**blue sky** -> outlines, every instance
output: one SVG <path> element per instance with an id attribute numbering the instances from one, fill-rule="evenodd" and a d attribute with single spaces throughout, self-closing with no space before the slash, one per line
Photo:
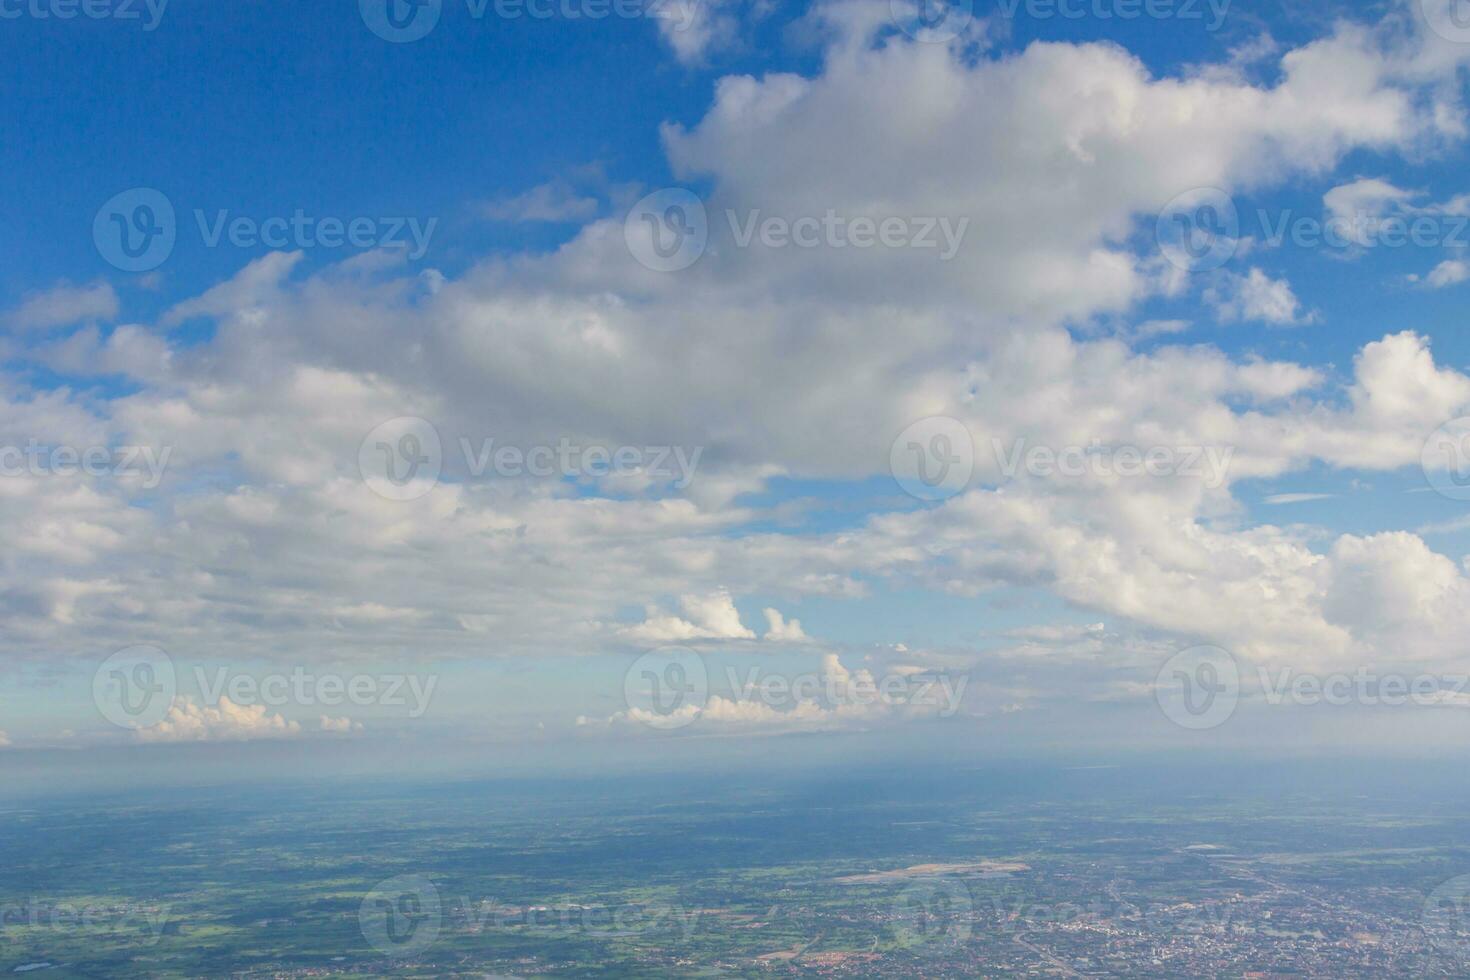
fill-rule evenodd
<path id="1" fill-rule="evenodd" d="M 1254 732 L 1290 731 L 1306 747 L 1459 732 L 1460 626 L 1470 625 L 1470 519 L 1423 446 L 1470 411 L 1470 347 L 1461 328 L 1470 282 L 1464 39 L 1437 31 L 1438 3 L 1190 6 L 1201 16 L 1103 16 L 1129 0 L 1100 0 L 1063 17 L 1041 0 L 950 13 L 949 33 L 911 33 L 900 1 L 784 6 L 723 0 L 661 5 L 658 16 L 587 18 L 590 0 L 567 0 L 545 17 L 510 18 L 450 0 L 425 38 L 393 44 L 368 29 L 376 0 L 322 5 L 169 3 L 155 16 L 58 19 L 52 0 L 0 3 L 0 166 L 11 177 L 0 219 L 0 448 L 45 447 L 46 465 L 4 475 L 3 515 L 15 543 L 0 567 L 9 638 L 0 650 L 0 748 L 147 752 L 161 742 L 544 743 L 571 757 L 589 742 L 888 734 L 900 745 L 969 735 L 1035 747 L 1060 720 L 1076 744 L 1179 745 L 1156 685 L 1170 654 L 1207 645 L 1233 658 L 1243 711 L 1261 711 L 1263 671 L 1431 675 L 1447 693 L 1405 724 L 1357 702 L 1323 720 L 1280 711 Z M 199 679 L 225 675 L 437 678 L 432 711 L 300 697 L 222 706 Z M 1211 187 L 1239 216 L 1219 265 L 1180 266 L 1156 232 L 1175 200 Z M 144 647 L 161 653 L 178 675 L 146 731 L 108 718 L 107 657 Z M 686 270 L 657 269 L 639 236 L 662 188 L 693 192 L 709 241 Z M 1125 448 L 1163 453 L 1167 474 L 1005 472 L 1003 455 L 1036 448 L 1096 461 Z M 812 248 L 740 234 L 765 222 L 819 221 L 894 220 L 907 243 L 868 248 L 849 224 Z M 164 200 L 174 246 L 142 272 L 119 267 L 105 236 Z M 680 724 L 653 723 L 626 683 L 684 677 L 686 649 L 710 680 Z M 486 468 L 496 446 L 527 458 L 559 444 L 628 449 L 634 470 Z M 901 460 L 940 447 L 966 468 L 961 483 L 915 497 Z M 726 682 L 751 670 L 824 684 L 823 698 L 743 697 Z M 967 680 L 963 707 L 907 703 L 923 677 Z M 893 680 L 900 699 L 850 704 L 832 692 L 862 676 Z M 106 451 L 103 473 L 59 473 L 54 448 Z M 374 476 L 380 454 L 432 467 L 405 483 Z M 322 243 L 322 220 L 365 229 L 359 244 Z M 1311 228 L 1334 216 L 1355 240 L 1322 245 Z M 1183 462 L 1209 449 L 1229 463 L 1216 480 Z M 923 227 L 955 234 L 954 256 L 921 245 Z M 1416 220 L 1422 242 L 1385 244 L 1384 229 Z"/>

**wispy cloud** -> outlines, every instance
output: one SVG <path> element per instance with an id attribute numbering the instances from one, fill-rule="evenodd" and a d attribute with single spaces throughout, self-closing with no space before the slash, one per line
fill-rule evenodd
<path id="1" fill-rule="evenodd" d="M 1264 502 L 1268 504 L 1276 505 L 1297 503 L 1328 499 L 1338 496 L 1338 494 L 1330 493 L 1297 492 L 1293 493 L 1282 493 L 1269 495 L 1263 498 Z"/>
<path id="2" fill-rule="evenodd" d="M 85 286 L 77 286 L 61 283 L 48 290 L 28 295 L 18 307 L 4 316 L 5 325 L 24 330 L 40 330 L 53 329 L 83 322 L 114 319 L 119 309 L 119 300 L 112 286 L 104 281 Z"/>

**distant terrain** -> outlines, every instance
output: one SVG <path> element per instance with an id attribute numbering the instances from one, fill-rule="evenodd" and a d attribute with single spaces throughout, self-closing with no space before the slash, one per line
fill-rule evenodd
<path id="1" fill-rule="evenodd" d="M 1450 977 L 1470 974 L 1470 933 L 1463 930 L 1470 823 L 1458 802 L 1407 797 L 1388 789 L 1334 792 L 1274 785 L 1204 794 L 1123 770 L 1058 772 L 1043 777 L 984 773 L 900 783 L 849 777 L 772 783 L 701 780 L 467 783 L 410 787 L 322 786 L 256 793 L 238 789 L 9 803 L 0 812 L 0 974 L 34 977 L 667 976 Z"/>

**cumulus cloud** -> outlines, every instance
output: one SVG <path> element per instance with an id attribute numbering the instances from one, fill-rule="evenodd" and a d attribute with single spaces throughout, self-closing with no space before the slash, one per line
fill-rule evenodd
<path id="1" fill-rule="evenodd" d="M 765 608 L 763 612 L 767 620 L 768 628 L 763 638 L 769 642 L 799 642 L 807 639 L 799 620 L 794 619 L 786 620 L 779 611 L 773 608 Z"/>
<path id="2" fill-rule="evenodd" d="M 1313 316 L 1302 312 L 1300 303 L 1286 279 L 1273 279 L 1258 268 L 1252 268 L 1246 275 L 1226 274 L 1220 287 L 1212 287 L 1205 298 L 1214 305 L 1218 317 L 1224 322 L 1240 320 L 1265 322 L 1276 325 L 1294 325 L 1312 321 Z"/>
<path id="3" fill-rule="evenodd" d="M 156 725 L 135 731 L 135 736 L 142 742 L 157 742 L 246 741 L 267 738 L 285 738 L 297 736 L 301 731 L 300 724 L 268 711 L 265 705 L 237 705 L 223 696 L 216 706 L 200 705 L 187 696 L 174 699 L 167 716 Z"/>
<path id="4" fill-rule="evenodd" d="M 667 156 L 679 177 L 709 182 L 710 250 L 678 276 L 644 270 L 628 253 L 619 218 L 593 219 L 552 255 L 486 260 L 455 275 L 412 273 L 382 257 L 303 272 L 299 254 L 272 254 L 171 309 L 157 325 L 78 335 L 28 353 L 71 371 L 124 372 L 138 385 L 108 398 L 3 379 L 0 427 L 8 441 L 171 446 L 181 488 L 145 495 L 127 480 L 22 477 L 0 481 L 10 563 L 0 568 L 7 657 L 149 641 L 248 657 L 265 644 L 301 656 L 510 656 L 680 642 L 754 640 L 734 604 L 740 596 L 863 598 L 894 588 L 973 596 L 1002 586 L 1041 589 L 1104 617 L 1175 636 L 1205 638 L 1261 659 L 1309 655 L 1339 662 L 1444 650 L 1443 628 L 1465 621 L 1463 572 L 1415 538 L 1330 538 L 1242 520 L 1234 486 L 1318 466 L 1386 470 L 1416 464 L 1426 435 L 1470 406 L 1470 377 L 1435 361 L 1427 337 L 1403 331 L 1362 345 L 1348 377 L 1282 358 L 1237 358 L 1205 345 L 1134 349 L 1132 340 L 1175 335 L 1181 321 L 1156 321 L 1121 339 L 1069 328 L 1136 312 L 1141 301 L 1180 287 L 1139 231 L 1178 192 L 1205 185 L 1241 192 L 1328 178 L 1348 154 L 1408 152 L 1461 135 L 1450 82 L 1469 53 L 1386 23 L 1348 25 L 1281 55 L 1259 84 L 1232 65 L 1161 78 L 1117 45 L 1046 43 L 984 56 L 872 33 L 884 16 L 834 22 L 831 44 L 808 72 L 724 77 L 702 118 L 663 131 Z M 948 414 L 975 434 L 974 476 L 965 493 L 916 511 L 904 503 L 832 526 L 788 526 L 800 506 L 763 504 L 759 492 L 779 478 L 864 481 L 886 475 L 893 438 L 915 419 Z M 691 486 L 474 478 L 457 447 L 493 435 L 502 444 L 705 448 Z M 784 250 L 735 244 L 729 218 L 826 216 L 972 219 L 952 261 L 918 248 Z M 1004 473 L 991 443 L 1229 449 L 1218 482 L 1182 471 L 1153 479 Z M 434 421 L 443 477 L 419 500 L 386 500 L 364 483 L 359 450 L 378 423 L 407 415 Z M 182 702 L 165 724 L 170 737 L 218 737 L 226 731 L 295 734 L 280 716 Z M 1234 315 L 1286 323 L 1304 317 L 1290 286 L 1253 268 L 1221 296 Z M 796 640 L 800 624 L 767 614 L 767 639 Z M 212 328 L 180 344 L 166 328 L 199 316 Z M 1384 188 L 1356 188 L 1358 200 L 1401 202 Z M 1101 639 L 1081 634 L 1068 649 L 1107 651 Z"/>
<path id="5" fill-rule="evenodd" d="M 1118 309 L 1166 285 L 1156 269 L 1121 245 L 1139 215 L 1152 215 L 1179 193 L 1202 186 L 1241 190 L 1330 169 L 1351 148 L 1400 148 L 1460 128 L 1448 89 L 1414 90 L 1428 78 L 1450 79 L 1464 54 L 1430 36 L 1404 36 L 1397 20 L 1372 29 L 1343 23 L 1333 34 L 1282 55 L 1279 82 L 1261 88 L 1230 72 L 1155 79 L 1140 61 L 1115 45 L 1035 43 L 1018 52 L 969 60 L 944 44 L 872 42 L 888 23 L 886 2 L 823 7 L 835 36 L 820 72 L 810 77 L 787 73 L 727 77 L 718 84 L 714 106 L 696 126 L 666 128 L 669 155 L 680 177 L 706 176 L 716 184 L 710 203 L 713 260 L 686 279 L 742 274 L 793 294 L 840 287 L 852 301 L 896 304 L 916 296 L 976 302 L 980 321 L 992 316 L 1056 318 Z M 925 249 L 771 249 L 734 247 L 728 216 L 824 217 L 830 208 L 839 216 L 970 217 L 972 230 L 952 262 L 939 262 Z M 924 179 L 895 181 L 923 159 Z"/>
<path id="6" fill-rule="evenodd" d="M 629 640 L 646 644 L 669 643 L 696 640 L 728 640 L 755 639 L 755 634 L 741 623 L 738 611 L 728 590 L 719 589 L 706 595 L 684 595 L 679 601 L 685 617 L 662 613 L 654 607 L 648 607 L 646 621 L 620 631 Z"/>
<path id="7" fill-rule="evenodd" d="M 328 716 L 321 716 L 319 727 L 320 731 L 337 734 L 351 734 L 363 732 L 364 726 L 359 722 L 355 722 L 348 717 L 335 718 Z"/>

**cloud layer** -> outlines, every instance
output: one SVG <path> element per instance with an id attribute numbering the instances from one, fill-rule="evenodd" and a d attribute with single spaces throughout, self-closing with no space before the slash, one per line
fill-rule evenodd
<path id="1" fill-rule="evenodd" d="M 1248 523 L 1232 490 L 1242 481 L 1319 467 L 1382 471 L 1418 465 L 1426 435 L 1470 406 L 1470 377 L 1435 362 L 1427 336 L 1397 329 L 1362 345 L 1347 377 L 1311 365 L 1229 355 L 1207 345 L 1131 345 L 1181 333 L 1177 322 L 1104 337 L 1091 328 L 1105 318 L 1131 318 L 1147 299 L 1209 288 L 1221 320 L 1295 324 L 1312 316 L 1287 282 L 1256 268 L 1229 280 L 1190 278 L 1161 258 L 1148 223 L 1172 197 L 1194 188 L 1261 189 L 1300 179 L 1329 180 L 1351 152 L 1422 154 L 1466 135 L 1457 74 L 1469 54 L 1395 13 L 1377 25 L 1348 24 L 1282 55 L 1262 82 L 1232 61 L 1159 77 L 1117 45 L 1037 43 L 1015 52 L 915 42 L 885 27 L 888 4 L 846 4 L 817 15 L 828 42 L 813 73 L 724 77 L 698 123 L 664 128 L 663 145 L 678 177 L 708 183 L 709 249 L 689 270 L 661 274 L 636 263 L 621 224 L 560 184 L 493 205 L 497 218 L 587 222 L 553 253 L 484 260 L 454 279 L 378 253 L 305 273 L 299 253 L 273 253 L 148 324 L 99 328 L 119 313 L 112 286 L 61 287 L 34 295 L 6 318 L 28 357 L 70 377 L 124 377 L 129 384 L 111 398 L 4 375 L 0 422 L 6 444 L 170 447 L 164 486 L 145 490 L 136 474 L 27 473 L 0 480 L 0 513 L 11 531 L 0 577 L 8 658 L 91 655 L 137 641 L 205 656 L 496 656 L 599 652 L 667 643 L 755 641 L 735 604 L 746 597 L 862 599 L 891 588 L 973 596 L 1005 585 L 1044 589 L 1073 605 L 1168 635 L 1222 644 L 1253 660 L 1342 663 L 1450 659 L 1470 623 L 1470 583 L 1461 567 L 1405 530 L 1316 540 L 1303 529 Z M 785 479 L 859 482 L 887 475 L 893 438 L 917 419 L 955 418 L 975 437 L 974 476 L 964 491 L 931 507 L 900 500 L 841 529 L 797 523 L 758 495 Z M 686 489 L 652 477 L 477 479 L 456 447 L 492 437 L 500 444 L 701 447 L 701 470 Z M 740 246 L 737 229 L 752 219 L 828 216 L 969 221 L 951 260 L 924 249 Z M 1006 472 L 1006 452 L 1015 445 L 1229 449 L 1217 475 Z M 384 499 L 362 477 L 363 440 L 381 421 L 406 416 L 431 419 L 444 448 L 439 484 L 411 501 Z M 209 709 L 180 700 L 156 737 L 191 740 L 297 734 L 298 723 L 226 702 Z M 1356 181 L 1328 194 L 1329 211 L 1404 208 L 1414 197 L 1385 182 Z M 697 58 L 729 28 L 717 8 L 697 34 L 667 36 L 683 57 Z M 815 642 L 773 606 L 761 638 L 774 644 Z M 169 328 L 199 317 L 214 327 L 208 341 L 182 344 Z M 759 723 L 747 707 L 712 699 L 706 718 Z M 1433 286 L 1465 279 L 1449 259 L 1428 275 Z M 832 719 L 815 705 L 800 719 L 821 726 Z M 321 718 L 322 731 L 351 731 L 346 720 Z"/>

